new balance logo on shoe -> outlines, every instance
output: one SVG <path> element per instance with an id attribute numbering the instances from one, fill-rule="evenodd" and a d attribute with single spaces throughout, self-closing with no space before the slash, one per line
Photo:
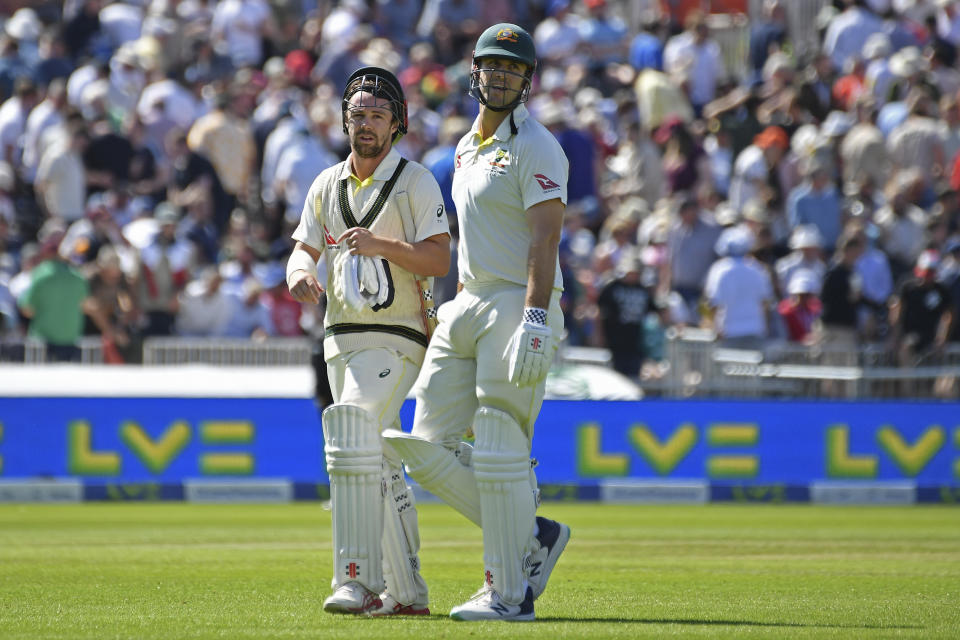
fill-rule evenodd
<path id="1" fill-rule="evenodd" d="M 499 594 L 491 588 L 485 586 L 467 602 L 451 610 L 450 617 L 455 620 L 466 621 L 498 620 L 511 621 L 533 621 L 535 616 L 532 590 L 528 587 L 523 601 L 518 604 L 511 604 L 503 602 Z"/>
<path id="2" fill-rule="evenodd" d="M 540 516 L 536 518 L 538 529 L 536 539 L 539 544 L 539 548 L 532 552 L 525 562 L 525 569 L 534 599 L 539 598 L 544 591 L 551 574 L 570 537 L 570 528 L 566 525 Z"/>
<path id="3" fill-rule="evenodd" d="M 543 562 L 535 562 L 530 565 L 529 570 L 528 577 L 536 577 L 540 575 L 540 568 Z"/>

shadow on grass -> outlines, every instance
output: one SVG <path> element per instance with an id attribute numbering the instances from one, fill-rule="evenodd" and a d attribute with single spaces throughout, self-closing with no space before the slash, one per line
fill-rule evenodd
<path id="1" fill-rule="evenodd" d="M 627 623 L 647 625 L 666 624 L 681 625 L 770 627 L 779 628 L 819 628 L 830 629 L 921 630 L 925 628 L 921 626 L 865 624 L 827 624 L 753 621 L 749 620 L 719 620 L 652 618 L 588 618 L 553 616 L 544 617 L 537 616 L 537 622 L 553 622 L 616 623 L 620 624 Z"/>
<path id="2" fill-rule="evenodd" d="M 713 620 L 691 619 L 649 618 L 596 618 L 553 616 L 538 617 L 535 622 L 548 623 L 582 623 L 593 624 L 606 623 L 648 625 L 726 626 L 764 627 L 779 628 L 844 629 L 887 630 L 922 630 L 927 627 L 908 625 L 856 624 L 828 624 L 754 621 L 750 620 Z M 428 616 L 415 616 L 418 620 L 450 621 L 449 615 L 433 613 Z M 470 622 L 463 622 L 464 627 L 470 626 Z M 408 616 L 389 619 L 412 618 Z M 388 618 L 372 618 L 382 620 Z"/>

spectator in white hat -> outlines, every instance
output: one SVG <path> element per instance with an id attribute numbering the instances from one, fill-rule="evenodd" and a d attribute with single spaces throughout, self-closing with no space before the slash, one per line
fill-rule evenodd
<path id="1" fill-rule="evenodd" d="M 39 58 L 38 43 L 43 26 L 36 12 L 27 6 L 15 11 L 3 25 L 4 33 L 17 42 L 18 52 L 21 59 L 30 67 L 34 66 Z"/>
<path id="2" fill-rule="evenodd" d="M 789 241 L 789 248 L 793 251 L 776 262 L 775 269 L 781 291 L 788 291 L 789 285 L 795 273 L 803 270 L 811 273 L 821 280 L 826 271 L 826 264 L 823 258 L 823 243 L 821 235 L 816 226 L 812 225 L 800 225 L 794 229 Z"/>
<path id="3" fill-rule="evenodd" d="M 884 33 L 875 33 L 868 38 L 863 48 L 862 55 L 866 63 L 865 82 L 866 88 L 873 96 L 881 107 L 885 103 L 894 75 L 890 68 L 889 58 L 892 52 L 892 48 L 889 36 Z"/>
<path id="4" fill-rule="evenodd" d="M 786 288 L 788 296 L 778 304 L 777 310 L 786 328 L 788 340 L 792 342 L 811 344 L 816 342 L 819 337 L 819 321 L 822 310 L 822 304 L 818 296 L 822 283 L 822 274 L 818 274 L 808 269 L 798 269 L 792 275 Z"/>
<path id="5" fill-rule="evenodd" d="M 713 327 L 721 343 L 726 347 L 752 349 L 760 348 L 768 335 L 767 312 L 775 300 L 772 283 L 766 270 L 752 258 L 747 255 L 752 248 L 755 240 L 754 234 L 742 225 L 724 231 L 717 240 L 716 253 L 722 257 L 712 265 L 707 277 L 704 295 L 712 314 Z"/>
<path id="6" fill-rule="evenodd" d="M 930 63 L 917 46 L 907 46 L 894 53 L 889 60 L 890 70 L 895 77 L 890 84 L 887 95 L 884 97 L 886 102 L 899 101 L 905 100 L 908 95 L 914 87 L 925 87 L 930 91 L 934 92 L 938 90 L 929 77 Z"/>

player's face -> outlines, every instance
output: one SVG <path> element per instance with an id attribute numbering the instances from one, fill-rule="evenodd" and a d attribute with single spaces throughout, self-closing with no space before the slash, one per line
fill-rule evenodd
<path id="1" fill-rule="evenodd" d="M 391 140 L 397 129 L 388 100 L 375 98 L 372 94 L 365 92 L 359 92 L 350 97 L 347 115 L 347 122 L 351 148 L 356 155 L 363 158 L 375 158 L 387 153 L 391 144 Z"/>
<path id="2" fill-rule="evenodd" d="M 478 66 L 480 70 L 480 86 L 487 104 L 494 107 L 505 106 L 514 102 L 523 90 L 528 80 L 526 75 L 529 70 L 529 66 L 521 62 L 505 58 L 483 58 L 478 61 Z"/>

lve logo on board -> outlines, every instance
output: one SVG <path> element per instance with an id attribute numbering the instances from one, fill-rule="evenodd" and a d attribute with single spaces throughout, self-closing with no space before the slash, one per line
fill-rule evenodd
<path id="1" fill-rule="evenodd" d="M 198 472 L 202 475 L 216 476 L 227 475 L 252 475 L 255 471 L 254 456 L 246 451 L 222 451 L 217 448 L 227 445 L 248 445 L 253 443 L 255 432 L 253 423 L 246 421 L 217 421 L 209 420 L 200 422 L 196 430 L 202 444 L 211 447 L 212 451 L 202 451 L 197 462 Z M 175 421 L 156 437 L 151 437 L 137 422 L 125 421 L 119 426 L 119 436 L 125 447 L 153 474 L 162 474 L 190 443 L 195 432 L 187 421 Z M 123 472 L 121 451 L 98 449 L 93 439 L 93 429 L 86 420 L 74 420 L 67 425 L 68 473 L 78 476 L 120 476 Z"/>
<path id="2" fill-rule="evenodd" d="M 596 422 L 585 422 L 576 427 L 576 454 L 578 475 L 591 478 L 645 475 L 650 471 L 661 476 L 668 476 L 690 457 L 703 438 L 706 451 L 704 466 L 699 472 L 712 479 L 753 479 L 760 475 L 764 459 L 764 451 L 753 451 L 760 445 L 762 430 L 758 424 L 745 422 L 711 422 L 702 429 L 692 422 L 685 422 L 659 438 L 647 424 L 635 423 L 626 429 L 627 450 L 603 449 L 604 429 Z M 814 430 L 795 437 L 823 439 L 816 465 L 806 465 L 809 473 L 830 479 L 878 479 L 881 461 L 885 459 L 893 463 L 901 478 L 914 478 L 927 469 L 936 456 L 950 447 L 947 430 L 942 425 L 929 425 L 913 439 L 906 438 L 894 425 L 882 425 L 871 429 L 871 448 L 851 445 L 851 429 L 847 424 L 830 424 L 821 432 Z M 950 465 L 954 480 L 960 480 L 960 426 L 951 433 L 955 452 Z M 647 468 L 631 470 L 632 454 L 639 456 Z"/>

